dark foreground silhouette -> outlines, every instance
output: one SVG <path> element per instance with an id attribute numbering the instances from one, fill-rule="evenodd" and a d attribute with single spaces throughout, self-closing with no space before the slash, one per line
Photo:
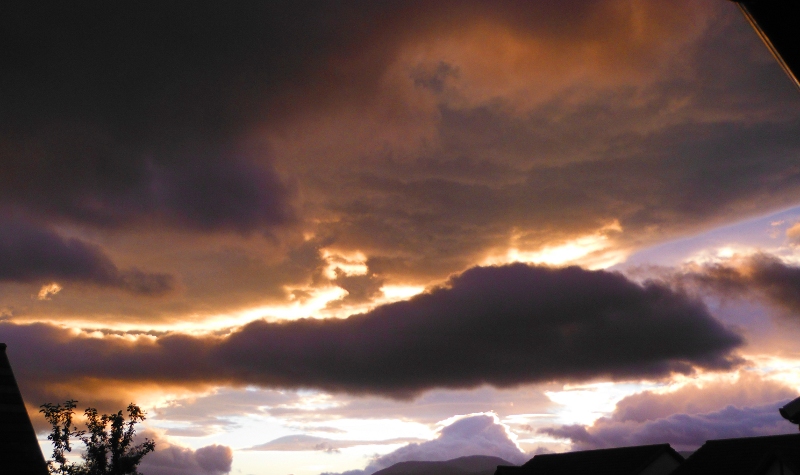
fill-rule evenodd
<path id="1" fill-rule="evenodd" d="M 373 475 L 494 475 L 498 465 L 511 465 L 509 462 L 497 457 L 479 455 L 462 457 L 446 461 L 424 462 L 417 461 L 401 462 L 374 473 Z"/>
<path id="2" fill-rule="evenodd" d="M 25 475 L 47 475 L 47 467 L 32 425 L 6 353 L 6 343 L 0 343 L 0 473 L 4 474 Z"/>

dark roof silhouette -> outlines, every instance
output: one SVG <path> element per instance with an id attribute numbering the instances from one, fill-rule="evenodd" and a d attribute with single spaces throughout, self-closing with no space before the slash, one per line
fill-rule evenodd
<path id="1" fill-rule="evenodd" d="M 0 342 L 0 472 L 17 475 L 48 475 L 45 461 L 8 359 L 6 353 L 6 344 Z"/>
<path id="2" fill-rule="evenodd" d="M 600 475 L 637 475 L 658 459 L 666 454 L 675 460 L 675 466 L 683 462 L 684 458 L 667 444 L 650 445 L 604 449 L 552 454 L 543 454 L 537 455 L 520 467 L 511 467 L 501 466 L 497 468 L 496 475 L 583 475 L 587 474 Z M 667 469 L 666 473 L 672 470 Z"/>
<path id="3" fill-rule="evenodd" d="M 498 465 L 504 464 L 508 464 L 509 462 L 497 457 L 483 455 L 462 457 L 445 461 L 434 461 L 422 462 L 418 461 L 400 462 L 374 473 L 373 475 L 492 475 Z"/>
<path id="4" fill-rule="evenodd" d="M 675 471 L 672 475 L 687 475 L 717 473 L 729 475 L 759 475 L 765 472 L 776 460 L 788 467 L 792 467 L 793 473 L 800 473 L 800 434 L 784 435 L 714 440 L 708 441 L 689 457 L 684 464 Z"/>

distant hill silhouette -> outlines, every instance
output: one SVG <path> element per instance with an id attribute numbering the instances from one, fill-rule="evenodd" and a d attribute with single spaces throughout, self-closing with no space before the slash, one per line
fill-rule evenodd
<path id="1" fill-rule="evenodd" d="M 424 462 L 416 461 L 400 462 L 389 467 L 376 472 L 372 475 L 493 475 L 498 465 L 514 465 L 500 458 L 489 456 L 481 456 L 479 455 L 462 457 L 446 461 Z"/>

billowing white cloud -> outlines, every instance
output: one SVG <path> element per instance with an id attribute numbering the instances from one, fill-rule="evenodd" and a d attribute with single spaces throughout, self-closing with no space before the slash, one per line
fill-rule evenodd
<path id="1" fill-rule="evenodd" d="M 495 413 L 483 413 L 456 417 L 454 421 L 440 429 L 438 438 L 422 443 L 412 443 L 402 447 L 393 452 L 379 457 L 370 462 L 365 469 L 345 472 L 339 475 L 367 475 L 400 462 L 413 461 L 444 461 L 460 457 L 475 455 L 495 456 L 516 464 L 522 463 L 527 458 L 515 443 L 514 438 L 505 425 L 501 423 Z"/>

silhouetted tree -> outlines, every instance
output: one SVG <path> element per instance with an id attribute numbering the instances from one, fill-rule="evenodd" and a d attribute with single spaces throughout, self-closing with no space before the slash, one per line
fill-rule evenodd
<path id="1" fill-rule="evenodd" d="M 145 412 L 138 406 L 132 403 L 127 406 L 127 422 L 122 410 L 114 414 L 99 414 L 95 408 L 87 408 L 85 412 L 87 430 L 78 430 L 72 421 L 77 401 L 68 399 L 63 405 L 50 403 L 42 405 L 40 411 L 51 425 L 52 430 L 48 438 L 53 444 L 53 459 L 48 461 L 48 469 L 52 475 L 139 475 L 136 469 L 144 456 L 155 449 L 155 442 L 148 439 L 137 445 L 133 445 L 133 439 L 136 432 L 135 425 L 145 419 Z M 70 440 L 73 436 L 82 441 L 86 449 L 82 455 L 83 463 L 72 463 L 67 461 L 66 452 L 71 452 L 72 446 Z"/>

